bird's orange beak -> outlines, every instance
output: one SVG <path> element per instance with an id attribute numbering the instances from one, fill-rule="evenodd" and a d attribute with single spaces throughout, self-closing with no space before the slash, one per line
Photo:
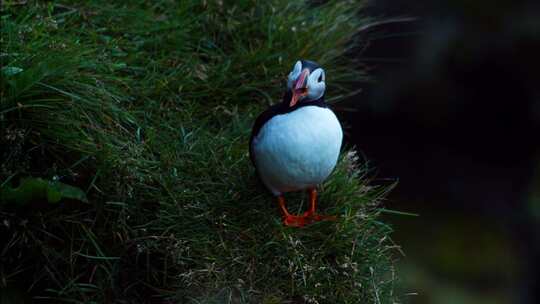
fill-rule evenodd
<path id="1" fill-rule="evenodd" d="M 292 91 L 292 95 L 293 93 L 290 103 L 290 107 L 293 107 L 297 103 L 300 98 L 307 95 L 308 93 L 307 84 L 307 80 L 309 76 L 310 73 L 308 69 L 304 69 L 293 86 Z"/>

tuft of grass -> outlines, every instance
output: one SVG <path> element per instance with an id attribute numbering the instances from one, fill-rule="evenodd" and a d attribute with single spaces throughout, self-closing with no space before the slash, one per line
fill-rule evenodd
<path id="1" fill-rule="evenodd" d="M 321 187 L 321 211 L 339 215 L 338 221 L 317 223 L 304 229 L 283 228 L 274 201 L 259 182 L 249 160 L 247 148 L 251 126 L 258 113 L 281 98 L 286 72 L 299 57 L 319 61 L 327 71 L 330 97 L 338 97 L 350 91 L 349 83 L 364 76 L 344 55 L 355 43 L 354 35 L 363 22 L 358 16 L 359 2 L 332 1 L 317 5 L 279 0 L 265 1 L 108 1 L 91 1 L 23 2 L 4 2 L 1 13 L 1 78 L 0 129 L 0 184 L 15 187 L 26 177 L 42 178 L 84 189 L 88 202 L 67 199 L 57 206 L 38 199 L 21 208 L 1 204 L 0 287 L 28 295 L 31 299 L 53 302 L 94 303 L 393 303 L 394 272 L 392 262 L 393 245 L 388 238 L 391 228 L 378 220 L 378 205 L 388 188 L 370 186 L 366 168 L 360 166 L 354 152 L 345 152 L 333 176 Z M 301 193 L 290 197 L 291 207 L 300 210 L 305 202 Z"/>

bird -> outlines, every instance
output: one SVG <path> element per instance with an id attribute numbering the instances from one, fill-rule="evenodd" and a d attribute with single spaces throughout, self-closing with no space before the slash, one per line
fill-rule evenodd
<path id="1" fill-rule="evenodd" d="M 316 62 L 302 59 L 295 63 L 287 78 L 287 87 L 281 102 L 271 106 L 257 117 L 253 126 L 249 143 L 249 152 L 250 158 L 261 181 L 276 198 L 282 215 L 284 225 L 292 227 L 302 227 L 317 221 L 326 220 L 335 220 L 336 216 L 326 216 L 317 213 L 317 187 L 325 181 L 335 168 L 341 149 L 343 134 L 341 125 L 335 114 L 324 100 L 326 87 L 324 69 Z M 295 191 L 307 191 L 309 198 L 309 209 L 301 215 L 294 215 L 288 212 L 284 194 Z"/>

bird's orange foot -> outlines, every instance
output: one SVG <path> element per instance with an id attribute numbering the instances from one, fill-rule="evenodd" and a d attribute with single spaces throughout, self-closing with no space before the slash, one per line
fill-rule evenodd
<path id="1" fill-rule="evenodd" d="M 303 216 L 305 219 L 306 223 L 309 223 L 321 221 L 335 221 L 337 220 L 337 216 L 325 215 L 318 214 L 312 211 L 306 211 L 303 215 Z"/>
<path id="2" fill-rule="evenodd" d="M 308 190 L 309 195 L 310 205 L 309 209 L 303 215 L 304 219 L 305 217 L 305 222 L 310 224 L 311 223 L 321 221 L 333 221 L 337 220 L 337 216 L 333 216 L 321 215 L 316 213 L 317 197 L 317 192 L 315 188 L 312 188 Z"/>
<path id="3" fill-rule="evenodd" d="M 297 216 L 288 214 L 283 217 L 284 218 L 283 221 L 284 225 L 291 227 L 304 227 L 306 224 L 306 217 L 304 216 Z"/>

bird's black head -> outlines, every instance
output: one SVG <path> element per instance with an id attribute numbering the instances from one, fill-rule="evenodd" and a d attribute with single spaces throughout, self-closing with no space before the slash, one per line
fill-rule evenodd
<path id="1" fill-rule="evenodd" d="M 295 64 L 288 76 L 286 100 L 283 100 L 291 107 L 295 106 L 298 102 L 320 100 L 324 95 L 326 87 L 325 82 L 325 73 L 322 67 L 321 67 L 315 62 L 307 60 L 298 60 Z"/>

